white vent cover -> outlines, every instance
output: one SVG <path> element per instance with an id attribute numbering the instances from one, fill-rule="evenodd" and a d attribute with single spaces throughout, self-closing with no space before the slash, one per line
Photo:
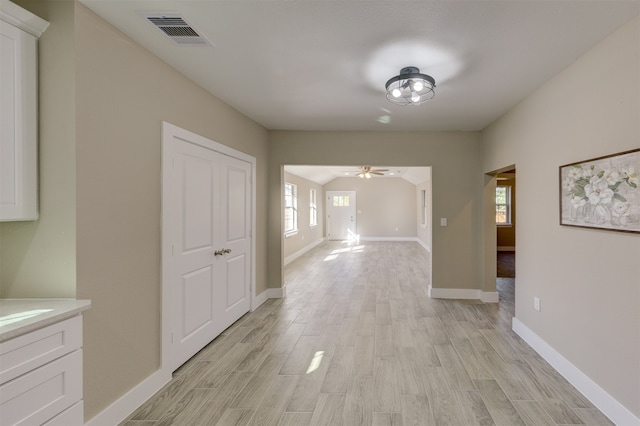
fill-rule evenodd
<path id="1" fill-rule="evenodd" d="M 199 34 L 194 27 L 187 22 L 184 18 L 177 14 L 155 13 L 141 13 L 148 21 L 159 29 L 168 37 L 176 43 L 182 45 L 211 45 L 211 43 L 204 37 Z"/>

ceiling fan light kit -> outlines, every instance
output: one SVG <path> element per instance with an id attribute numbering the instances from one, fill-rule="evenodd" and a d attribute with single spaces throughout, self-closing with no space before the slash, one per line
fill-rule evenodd
<path id="1" fill-rule="evenodd" d="M 385 86 L 387 99 L 391 102 L 398 105 L 419 105 L 431 99 L 435 96 L 435 82 L 434 78 L 428 75 L 420 73 L 419 67 L 405 67 L 401 69 L 400 74 L 388 80 Z"/>
<path id="2" fill-rule="evenodd" d="M 374 175 L 384 176 L 384 172 L 388 171 L 388 169 L 374 169 L 370 166 L 363 166 L 360 171 L 356 174 L 357 177 L 369 179 Z"/>

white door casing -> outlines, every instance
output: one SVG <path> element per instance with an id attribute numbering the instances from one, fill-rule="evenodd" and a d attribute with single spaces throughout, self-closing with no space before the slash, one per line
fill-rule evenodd
<path id="1" fill-rule="evenodd" d="M 217 336 L 226 328 L 251 309 L 255 277 L 255 244 L 252 234 L 255 224 L 255 158 L 229 148 L 170 124 L 163 122 L 163 188 L 162 213 L 163 231 L 162 254 L 163 267 L 162 286 L 162 369 L 169 374 Z"/>
<path id="2" fill-rule="evenodd" d="M 327 199 L 326 205 L 327 219 L 327 238 L 330 240 L 358 240 L 356 232 L 357 228 L 356 209 L 356 191 L 327 191 L 326 195 Z"/>

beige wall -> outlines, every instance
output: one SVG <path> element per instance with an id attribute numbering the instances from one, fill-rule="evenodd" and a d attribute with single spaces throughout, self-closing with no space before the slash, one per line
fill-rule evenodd
<path id="1" fill-rule="evenodd" d="M 640 20 L 636 18 L 590 51 L 531 95 L 483 132 L 483 168 L 487 172 L 514 164 L 517 168 L 519 214 L 517 227 L 518 247 L 517 266 L 516 317 L 636 416 L 640 416 L 640 255 L 640 235 L 558 226 L 558 166 L 640 147 Z M 533 296 L 540 297 L 542 310 L 538 312 L 533 309 Z"/>
<path id="2" fill-rule="evenodd" d="M 517 317 L 631 411 L 640 417 L 640 285 L 640 239 L 635 235 L 561 227 L 557 223 L 557 165 L 638 147 L 640 86 L 639 79 L 640 24 L 637 19 L 554 78 L 482 134 L 475 132 L 393 133 L 355 132 L 301 132 L 267 131 L 213 97 L 77 3 L 17 1 L 52 23 L 41 41 L 41 96 L 41 220 L 0 225 L 0 289 L 2 297 L 40 296 L 89 298 L 94 306 L 85 315 L 85 412 L 88 420 L 159 368 L 160 359 L 160 121 L 165 120 L 257 157 L 257 292 L 282 285 L 281 193 L 283 164 L 393 164 L 399 166 L 433 166 L 433 284 L 441 288 L 481 288 L 491 292 L 483 243 L 493 239 L 485 233 L 488 213 L 483 200 L 492 181 L 481 174 L 514 164 L 518 166 L 519 196 Z M 542 298 L 542 312 L 532 311 L 532 296 Z M 440 217 L 448 217 L 449 227 L 439 227 Z"/>
<path id="3" fill-rule="evenodd" d="M 432 242 L 433 286 L 439 288 L 479 289 L 483 286 L 482 267 L 483 263 L 482 202 L 483 183 L 480 161 L 480 134 L 476 132 L 320 132 L 270 131 L 269 169 L 269 194 L 272 199 L 279 199 L 282 185 L 281 165 L 286 164 L 297 165 L 323 165 L 328 164 L 349 166 L 356 164 L 407 166 L 432 166 L 433 237 Z M 280 236 L 281 211 L 280 204 L 270 203 L 268 218 L 269 287 L 280 287 L 282 283 L 282 244 Z M 441 217 L 448 217 L 448 227 L 440 227 L 439 223 Z"/>
<path id="4" fill-rule="evenodd" d="M 356 222 L 356 233 L 362 238 L 416 238 L 416 189 L 415 185 L 401 178 L 392 177 L 364 179 L 349 177 L 342 177 L 333 180 L 324 185 L 324 191 L 348 191 L 355 191 L 357 215 Z"/>
<path id="5" fill-rule="evenodd" d="M 75 221 L 76 215 L 75 172 L 76 150 L 75 119 L 75 88 L 73 12 L 73 1 L 15 1 L 19 5 L 51 23 L 39 40 L 39 208 L 40 218 L 36 221 L 0 223 L 0 297 L 6 298 L 33 297 L 76 297 L 76 240 Z"/>
<path id="6" fill-rule="evenodd" d="M 92 309 L 86 313 L 84 325 L 85 417 L 90 419 L 160 367 L 161 241 L 160 197 L 161 193 L 161 121 L 165 120 L 257 158 L 257 293 L 266 288 L 266 164 L 268 144 L 266 130 L 212 96 L 95 15 L 81 4 L 76 4 L 75 15 L 77 122 L 77 296 L 92 300 Z"/>
<path id="7" fill-rule="evenodd" d="M 298 233 L 294 235 L 284 238 L 283 249 L 284 258 L 290 256 L 323 239 L 324 222 L 323 205 L 323 186 L 295 175 L 288 173 L 284 173 L 284 181 L 297 185 L 298 227 Z M 310 225 L 310 189 L 316 189 L 317 217 L 317 224 L 313 229 Z M 283 196 L 280 196 L 281 201 Z"/>

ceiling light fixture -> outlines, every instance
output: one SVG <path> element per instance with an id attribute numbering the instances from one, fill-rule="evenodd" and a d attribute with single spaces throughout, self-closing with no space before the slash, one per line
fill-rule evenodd
<path id="1" fill-rule="evenodd" d="M 389 101 L 398 105 L 419 105 L 431 99 L 435 96 L 435 81 L 433 77 L 425 74 L 421 74 L 419 68 L 415 67 L 406 67 L 401 69 L 400 74 L 388 80 L 385 86 L 386 92 L 386 96 Z"/>

